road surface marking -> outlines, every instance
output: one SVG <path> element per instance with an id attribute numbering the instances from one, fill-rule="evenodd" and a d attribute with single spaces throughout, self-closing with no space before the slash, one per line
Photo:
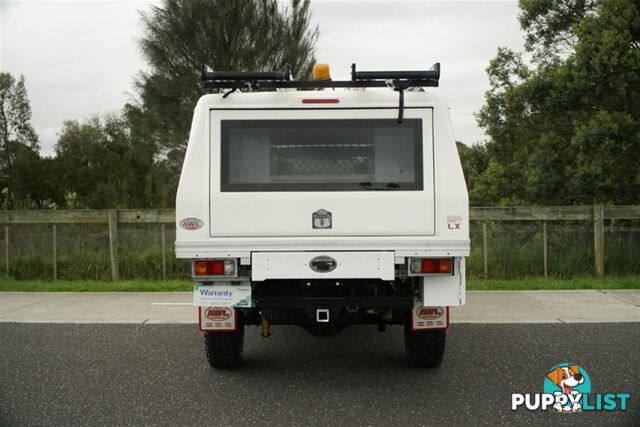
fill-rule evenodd
<path id="1" fill-rule="evenodd" d="M 166 302 L 162 302 L 160 303 L 151 303 L 151 305 L 193 305 L 193 303 L 192 302 L 186 303 L 178 303 Z"/>

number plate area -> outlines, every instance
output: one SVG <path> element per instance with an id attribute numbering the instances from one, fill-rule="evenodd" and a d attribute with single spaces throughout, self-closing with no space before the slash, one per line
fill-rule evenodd
<path id="1" fill-rule="evenodd" d="M 252 281 L 261 281 L 272 279 L 369 279 L 394 280 L 394 251 L 365 251 L 361 252 L 252 252 Z"/>

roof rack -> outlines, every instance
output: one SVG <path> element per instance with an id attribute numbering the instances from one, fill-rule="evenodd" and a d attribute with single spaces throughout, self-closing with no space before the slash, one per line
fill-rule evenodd
<path id="1" fill-rule="evenodd" d="M 202 77 L 205 89 L 246 89 L 253 90 L 282 88 L 305 89 L 328 88 L 355 88 L 378 87 L 390 87 L 396 90 L 412 87 L 435 87 L 439 86 L 440 70 L 440 63 L 435 63 L 430 70 L 418 71 L 356 71 L 356 64 L 351 65 L 351 80 L 336 81 L 332 80 L 291 80 L 290 70 L 271 72 L 225 72 L 212 71 L 207 65 L 203 66 Z"/>
<path id="2" fill-rule="evenodd" d="M 252 90 L 286 88 L 297 89 L 344 88 L 389 87 L 395 91 L 399 92 L 399 100 L 398 123 L 402 123 L 404 106 L 404 90 L 415 87 L 435 87 L 439 86 L 440 70 L 440 63 L 435 63 L 430 70 L 418 71 L 357 71 L 355 62 L 351 67 L 351 80 L 339 81 L 329 80 L 317 80 L 297 81 L 291 80 L 290 70 L 271 72 L 215 72 L 205 65 L 202 70 L 202 78 L 205 89 L 231 89 L 222 96 L 225 98 L 238 89 L 247 89 Z"/>

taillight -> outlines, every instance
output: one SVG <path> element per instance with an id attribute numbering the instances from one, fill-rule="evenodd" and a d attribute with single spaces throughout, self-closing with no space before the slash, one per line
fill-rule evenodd
<path id="1" fill-rule="evenodd" d="M 410 264 L 410 270 L 412 274 L 451 274 L 453 266 L 452 258 L 412 258 Z"/>
<path id="2" fill-rule="evenodd" d="M 340 103 L 340 100 L 335 98 L 303 98 L 301 102 L 304 104 L 309 104 L 313 103 L 320 104 L 331 104 Z"/>
<path id="3" fill-rule="evenodd" d="M 194 261 L 194 276 L 236 276 L 236 259 L 222 259 L 220 260 L 198 260 Z"/>

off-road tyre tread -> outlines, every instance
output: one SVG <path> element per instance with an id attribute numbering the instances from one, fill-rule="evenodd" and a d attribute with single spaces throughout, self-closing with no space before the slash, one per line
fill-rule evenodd
<path id="1" fill-rule="evenodd" d="M 416 331 L 411 331 L 409 325 L 405 325 L 404 337 L 405 339 L 405 349 L 409 362 L 412 366 L 431 369 L 439 367 L 444 358 L 446 341 L 446 330 Z"/>
<path id="2" fill-rule="evenodd" d="M 244 331 L 244 326 L 238 326 L 237 332 L 205 332 L 204 335 L 206 358 L 210 366 L 217 369 L 232 369 L 242 367 L 243 357 Z"/>

